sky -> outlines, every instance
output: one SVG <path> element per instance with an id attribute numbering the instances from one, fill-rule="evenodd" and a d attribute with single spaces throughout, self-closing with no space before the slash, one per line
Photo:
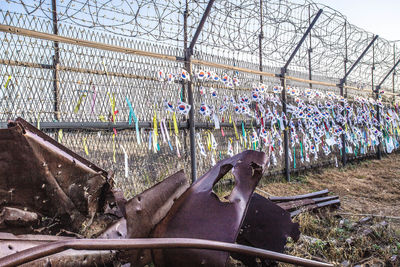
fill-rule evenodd
<path id="1" fill-rule="evenodd" d="M 400 40 L 400 0 L 314 0 L 315 2 L 323 4 L 337 10 L 341 13 L 346 16 L 349 22 L 363 29 L 378 35 L 390 41 Z"/>

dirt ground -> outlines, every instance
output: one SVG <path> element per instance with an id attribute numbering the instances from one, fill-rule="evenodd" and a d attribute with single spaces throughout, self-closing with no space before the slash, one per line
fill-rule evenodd
<path id="1" fill-rule="evenodd" d="M 332 263 L 336 266 L 400 266 L 400 154 L 392 154 L 380 160 L 369 160 L 351 164 L 344 168 L 328 168 L 315 171 L 292 178 L 292 182 L 288 183 L 277 179 L 270 179 L 258 187 L 265 192 L 263 196 L 283 196 L 296 195 L 326 189 L 339 196 L 341 201 L 341 206 L 338 210 L 330 211 L 322 211 L 315 213 L 303 214 L 293 219 L 299 223 L 302 236 L 298 242 L 288 242 L 286 253 L 293 255 Z M 280 263 L 279 266 L 291 266 Z"/>
<path id="2" fill-rule="evenodd" d="M 265 183 L 260 188 L 271 195 L 278 196 L 296 195 L 324 189 L 328 189 L 335 194 L 340 196 L 342 212 L 361 214 L 370 214 L 388 216 L 400 216 L 400 154 L 392 154 L 380 160 L 369 160 L 358 163 L 351 164 L 344 168 L 333 168 L 323 169 L 296 177 L 292 177 L 293 181 L 292 183 L 272 181 Z"/>

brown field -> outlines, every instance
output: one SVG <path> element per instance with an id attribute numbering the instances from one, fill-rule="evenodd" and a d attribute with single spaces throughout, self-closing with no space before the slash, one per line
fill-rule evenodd
<path id="1" fill-rule="evenodd" d="M 260 188 L 268 194 L 278 196 L 295 195 L 324 189 L 328 189 L 335 194 L 340 196 L 341 206 L 339 210 L 300 215 L 293 220 L 300 222 L 302 237 L 297 243 L 288 242 L 287 253 L 298 256 L 328 261 L 338 266 L 400 266 L 400 154 L 392 154 L 380 160 L 370 160 L 359 163 L 351 164 L 344 168 L 328 168 L 315 171 L 293 178 L 291 183 L 283 182 L 275 179 L 264 182 Z M 360 222 L 361 218 L 367 222 Z"/>

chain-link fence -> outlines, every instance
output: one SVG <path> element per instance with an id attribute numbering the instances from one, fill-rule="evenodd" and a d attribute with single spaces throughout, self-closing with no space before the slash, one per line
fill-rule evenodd
<path id="1" fill-rule="evenodd" d="M 385 152 L 398 147 L 397 107 L 393 105 L 400 84 L 394 70 L 382 84 L 385 94 L 379 96 L 388 104 L 381 110 L 382 118 L 390 115 L 388 121 L 382 120 L 373 108 L 379 103 L 367 99 L 377 97 L 373 90 L 399 59 L 397 53 L 399 44 L 379 38 L 373 43 L 374 35 L 349 23 L 345 17 L 331 8 L 307 1 L 300 4 L 287 1 L 215 1 L 195 44 L 192 56 L 188 55 L 187 50 L 211 1 L 166 1 L 150 0 L 128 1 L 79 0 L 71 1 L 42 0 L 38 1 L 7 0 L 0 3 L 1 42 L 0 47 L 0 124 L 19 116 L 34 124 L 63 144 L 107 170 L 113 171 L 116 183 L 130 195 L 139 192 L 183 167 L 189 176 L 193 168 L 197 169 L 197 177 L 204 173 L 214 162 L 245 149 L 265 150 L 270 157 L 270 172 L 280 173 L 289 168 L 299 170 L 324 163 L 339 165 L 344 154 L 350 157 L 368 156 L 376 153 L 379 139 L 370 136 L 376 133 L 383 142 L 381 148 Z M 283 77 L 281 69 L 304 35 L 304 40 Z M 308 108 L 315 107 L 310 118 L 299 116 L 299 103 Z M 349 99 L 344 102 L 339 98 L 341 80 L 350 69 L 352 70 L 343 84 L 343 95 Z M 320 7 L 324 11 L 312 28 L 312 24 Z M 186 103 L 190 103 L 194 117 L 188 116 Z M 341 133 L 333 135 L 341 126 L 346 139 L 340 139 Z M 335 105 L 333 111 L 325 105 L 330 101 Z M 347 105 L 349 109 L 343 112 L 340 107 Z M 209 115 L 203 108 L 214 109 Z M 285 87 L 281 96 L 280 84 Z M 173 107 L 165 107 L 168 101 Z"/>

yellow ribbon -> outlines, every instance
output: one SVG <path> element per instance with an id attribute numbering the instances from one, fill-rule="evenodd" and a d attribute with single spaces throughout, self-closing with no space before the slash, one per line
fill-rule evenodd
<path id="1" fill-rule="evenodd" d="M 234 126 L 235 136 L 238 141 L 239 139 L 239 137 L 236 125 L 234 121 L 233 122 L 233 128 Z"/>
<path id="2" fill-rule="evenodd" d="M 208 131 L 207 134 L 208 134 L 207 139 L 207 146 L 209 151 L 211 151 L 212 144 L 211 143 L 211 132 Z"/>
<path id="3" fill-rule="evenodd" d="M 11 79 L 11 75 L 9 75 L 4 87 L 7 89 L 9 83 Z"/>
<path id="4" fill-rule="evenodd" d="M 59 143 L 63 142 L 62 141 L 63 136 L 63 132 L 62 129 L 60 129 L 58 130 L 58 134 L 57 138 Z"/>
<path id="5" fill-rule="evenodd" d="M 229 123 L 231 124 L 232 123 L 232 119 L 230 114 L 229 119 Z"/>
<path id="6" fill-rule="evenodd" d="M 107 122 L 107 121 L 103 115 L 99 115 L 99 117 L 97 118 L 101 119 L 99 120 L 103 122 Z"/>
<path id="7" fill-rule="evenodd" d="M 154 133 L 157 137 L 158 135 L 158 131 L 157 118 L 156 113 L 154 110 L 153 123 Z"/>
<path id="8" fill-rule="evenodd" d="M 173 121 L 175 134 L 178 135 L 179 133 L 178 126 L 176 118 L 176 115 L 174 111 L 173 116 Z"/>
<path id="9" fill-rule="evenodd" d="M 74 113 L 78 113 L 78 112 L 80 108 L 81 102 L 82 104 L 83 97 L 86 97 L 86 94 L 81 94 L 79 98 L 77 104 L 74 109 Z"/>
<path id="10" fill-rule="evenodd" d="M 86 137 L 84 138 L 83 139 L 83 144 L 85 153 L 88 157 L 89 154 L 88 149 L 86 142 L 87 137 Z"/>
<path id="11" fill-rule="evenodd" d="M 154 152 L 157 152 L 157 145 L 158 141 L 157 139 L 158 133 L 158 129 L 156 112 L 154 110 L 153 125 L 153 146 Z"/>

